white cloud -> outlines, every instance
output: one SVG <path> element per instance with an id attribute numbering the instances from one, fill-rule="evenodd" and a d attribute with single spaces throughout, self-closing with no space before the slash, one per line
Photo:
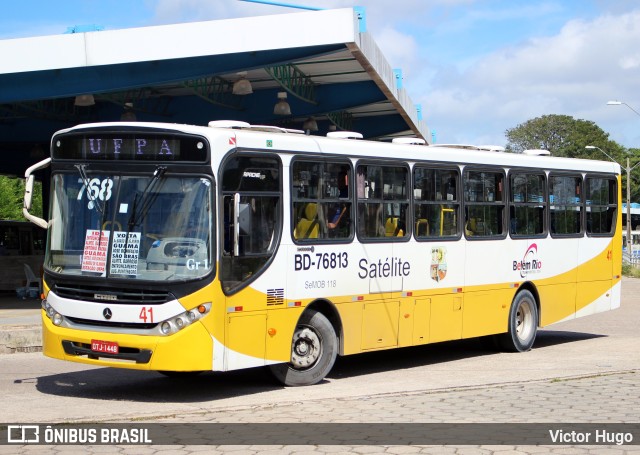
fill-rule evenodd
<path id="1" fill-rule="evenodd" d="M 405 77 L 418 67 L 417 57 L 419 54 L 418 44 L 413 36 L 402 33 L 395 29 L 386 27 L 375 35 L 375 40 L 388 62 L 395 68 L 402 68 L 405 74 Z"/>
<path id="2" fill-rule="evenodd" d="M 635 55 L 630 55 L 621 57 L 619 61 L 619 64 L 621 68 L 626 69 L 634 69 L 640 66 L 640 53 L 636 53 Z"/>
<path id="3" fill-rule="evenodd" d="M 619 98 L 640 107 L 640 76 L 637 46 L 640 41 L 640 11 L 616 16 L 608 14 L 589 22 L 576 20 L 568 22 L 557 35 L 532 39 L 518 47 L 505 48 L 486 56 L 464 70 L 444 69 L 431 80 L 432 91 L 418 95 L 427 113 L 427 121 L 438 130 L 438 140 L 444 142 L 479 142 L 476 138 L 489 136 L 495 138 L 492 142 L 505 143 L 504 131 L 532 118 L 547 114 L 563 114 L 596 122 L 615 139 L 627 146 L 638 146 L 640 141 L 636 128 L 640 119 L 631 112 L 615 111 L 605 105 L 607 100 Z"/>

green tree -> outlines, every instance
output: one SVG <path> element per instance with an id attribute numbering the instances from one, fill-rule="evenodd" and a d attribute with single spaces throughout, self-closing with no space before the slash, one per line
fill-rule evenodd
<path id="1" fill-rule="evenodd" d="M 590 158 L 591 151 L 585 150 L 585 145 L 592 145 L 600 147 L 612 155 L 624 155 L 624 149 L 616 143 L 608 139 L 609 135 L 593 122 L 585 120 L 577 120 L 572 117 L 564 115 L 547 115 L 532 119 L 506 131 L 506 136 L 508 140 L 507 150 L 517 153 L 527 149 L 542 149 L 550 151 L 553 156 L 576 158 Z M 603 159 L 594 155 L 595 159 Z"/>
<path id="2" fill-rule="evenodd" d="M 5 220 L 13 220 L 24 221 L 25 219 L 22 213 L 24 190 L 24 180 L 19 178 L 14 178 L 0 175 L 0 219 Z M 31 214 L 42 217 L 42 186 L 41 182 L 35 182 Z"/>
<path id="3" fill-rule="evenodd" d="M 562 150 L 566 143 L 573 121 L 572 117 L 560 115 L 547 115 L 529 120 L 513 128 L 506 130 L 505 134 L 508 140 L 507 151 L 518 153 L 528 149 L 540 149 L 549 150 L 552 154 L 557 155 L 557 151 Z"/>
<path id="4" fill-rule="evenodd" d="M 626 167 L 627 163 L 626 159 L 629 158 L 629 165 L 632 167 L 636 165 L 640 160 L 640 149 L 636 148 L 631 148 L 618 162 L 622 165 L 623 181 L 623 193 L 622 197 L 626 202 Z M 631 202 L 640 203 L 640 164 L 636 168 L 631 171 Z"/>

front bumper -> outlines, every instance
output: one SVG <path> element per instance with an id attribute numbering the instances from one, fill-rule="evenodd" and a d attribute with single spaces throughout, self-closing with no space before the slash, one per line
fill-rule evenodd
<path id="1" fill-rule="evenodd" d="M 155 335 L 136 335 L 98 331 L 73 329 L 55 326 L 43 310 L 42 314 L 43 328 L 43 353 L 48 357 L 98 366 L 147 370 L 180 371 L 202 371 L 211 370 L 213 366 L 213 339 L 202 323 L 199 321 L 174 334 L 165 336 Z M 120 354 L 111 354 L 91 351 L 91 341 L 95 339 L 118 343 Z"/>

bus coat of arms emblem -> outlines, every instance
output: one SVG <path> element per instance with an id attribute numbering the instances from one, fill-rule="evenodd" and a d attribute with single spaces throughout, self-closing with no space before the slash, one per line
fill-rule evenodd
<path id="1" fill-rule="evenodd" d="M 445 278 L 447 272 L 446 249 L 445 247 L 433 247 L 431 251 L 431 259 L 430 276 L 434 281 L 439 282 Z"/>

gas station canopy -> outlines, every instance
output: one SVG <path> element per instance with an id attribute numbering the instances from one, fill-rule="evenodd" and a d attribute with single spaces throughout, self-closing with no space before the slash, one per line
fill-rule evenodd
<path id="1" fill-rule="evenodd" d="M 212 120 L 238 120 L 256 124 L 307 130 L 311 134 L 324 134 L 333 129 L 361 132 L 365 138 L 383 140 L 400 136 L 415 136 L 431 142 L 431 135 L 422 118 L 421 107 L 413 104 L 402 85 L 402 71 L 392 69 L 367 30 L 364 9 L 340 9 L 105 31 L 72 30 L 65 34 L 0 41 L 0 173 L 21 175 L 27 166 L 47 156 L 50 137 L 56 131 L 79 123 L 124 120 L 154 121 L 205 125 Z"/>

